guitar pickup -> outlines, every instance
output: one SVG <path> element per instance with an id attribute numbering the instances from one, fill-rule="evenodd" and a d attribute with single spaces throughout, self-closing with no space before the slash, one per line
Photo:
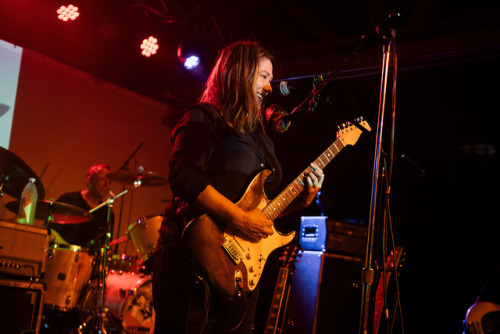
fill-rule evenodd
<path id="1" fill-rule="evenodd" d="M 241 261 L 241 255 L 239 251 L 238 251 L 233 243 L 233 241 L 232 239 L 228 239 L 222 246 L 222 247 L 236 265 L 240 263 Z"/>

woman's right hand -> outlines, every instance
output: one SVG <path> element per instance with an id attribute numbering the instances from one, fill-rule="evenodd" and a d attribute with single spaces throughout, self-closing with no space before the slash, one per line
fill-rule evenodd
<path id="1" fill-rule="evenodd" d="M 257 241 L 262 238 L 266 238 L 274 233 L 273 226 L 273 222 L 266 217 L 264 213 L 259 209 L 257 208 L 250 211 L 246 211 L 244 215 L 242 215 L 242 219 L 238 222 L 237 227 L 240 231 L 250 238 L 253 241 Z"/>
<path id="2" fill-rule="evenodd" d="M 257 241 L 262 238 L 266 238 L 274 233 L 273 226 L 273 222 L 266 217 L 262 210 L 256 208 L 252 210 L 246 211 L 234 204 L 216 190 L 210 184 L 198 195 L 195 204 L 200 208 L 213 217 L 215 217 L 239 230 L 244 234 L 252 241 Z"/>

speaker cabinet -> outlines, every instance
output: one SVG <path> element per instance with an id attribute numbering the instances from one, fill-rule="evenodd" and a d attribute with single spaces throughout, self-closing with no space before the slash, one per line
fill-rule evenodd
<path id="1" fill-rule="evenodd" d="M 361 299 L 361 272 L 363 261 L 359 258 L 314 251 L 304 251 L 299 261 L 296 265 L 296 271 L 292 277 L 289 299 L 286 311 L 286 324 L 283 331 L 288 334 L 301 334 L 305 333 L 324 334 L 331 334 L 340 333 L 345 334 L 358 333 Z"/>
<path id="2" fill-rule="evenodd" d="M 0 275 L 3 274 L 20 277 L 42 277 L 45 272 L 45 269 L 50 236 L 49 236 L 46 228 L 39 227 L 15 223 L 0 221 Z"/>
<path id="3" fill-rule="evenodd" d="M 45 288 L 43 284 L 36 282 L 9 280 L 0 278 L 0 324 L 1 328 L 0 333 L 5 334 L 34 333 L 38 334 L 40 327 L 43 309 L 43 304 Z"/>

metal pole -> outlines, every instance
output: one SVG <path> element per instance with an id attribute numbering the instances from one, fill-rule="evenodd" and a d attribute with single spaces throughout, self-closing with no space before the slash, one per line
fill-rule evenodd
<path id="1" fill-rule="evenodd" d="M 375 144 L 374 163 L 372 177 L 372 186 L 367 244 L 365 260 L 361 278 L 362 288 L 361 313 L 360 316 L 359 333 L 364 334 L 368 334 L 368 319 L 370 303 L 371 287 L 374 281 L 375 273 L 373 267 L 373 244 L 375 219 L 379 189 L 379 172 L 381 147 L 385 109 L 387 82 L 389 63 L 391 52 L 392 38 L 389 38 L 384 41 L 383 52 L 383 57 L 381 78 L 377 127 Z"/>

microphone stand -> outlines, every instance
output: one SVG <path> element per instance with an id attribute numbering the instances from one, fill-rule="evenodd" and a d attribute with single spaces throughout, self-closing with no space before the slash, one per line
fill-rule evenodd
<path id="1" fill-rule="evenodd" d="M 363 41 L 353 52 L 338 65 L 336 69 L 332 70 L 326 74 L 325 79 L 316 85 L 308 96 L 296 107 L 290 112 L 289 116 L 292 116 L 294 113 L 303 108 L 308 101 L 309 103 L 308 111 L 312 111 L 321 90 L 340 73 L 340 71 L 350 63 L 354 59 L 355 59 L 371 40 L 372 35 L 363 35 L 362 37 Z M 358 126 L 363 132 L 364 128 L 358 124 Z"/>
<path id="2" fill-rule="evenodd" d="M 105 318 L 108 313 L 118 322 L 119 326 L 123 327 L 120 321 L 106 307 L 106 291 L 108 271 L 108 267 L 107 254 L 110 247 L 109 245 L 111 234 L 110 227 L 111 209 L 115 199 L 124 195 L 130 190 L 134 190 L 142 184 L 140 178 L 134 182 L 132 187 L 123 191 L 88 211 L 91 213 L 106 205 L 108 209 L 107 214 L 107 221 L 104 246 L 100 248 L 100 252 L 101 260 L 99 270 L 100 273 L 98 285 L 101 291 L 101 306 L 97 314 L 97 323 L 94 327 L 93 316 L 95 315 L 90 315 L 84 323 L 78 329 L 79 334 L 88 333 L 107 334 Z M 91 332 L 86 332 L 85 329 L 87 329 Z"/>
<path id="3" fill-rule="evenodd" d="M 128 165 L 130 161 L 144 144 L 144 142 L 141 142 L 138 146 L 127 159 L 120 167 L 117 171 L 124 171 L 128 170 Z M 117 231 L 118 231 L 117 235 L 121 234 L 120 233 L 122 218 L 123 208 L 124 204 L 124 200 L 122 197 L 120 204 L 120 210 L 118 220 L 118 224 Z M 125 185 L 123 185 L 122 190 L 123 192 L 125 189 Z M 118 246 L 115 247 L 115 253 L 116 251 Z"/>
<path id="4" fill-rule="evenodd" d="M 385 106 L 389 60 L 392 51 L 395 33 L 394 27 L 400 24 L 401 15 L 398 10 L 393 10 L 384 23 L 368 34 L 363 35 L 363 41 L 353 53 L 343 60 L 343 62 L 334 70 L 329 72 L 326 76 L 325 80 L 314 87 L 309 96 L 290 113 L 290 116 L 302 108 L 309 101 L 309 106 L 308 111 L 312 111 L 315 106 L 317 98 L 320 92 L 329 82 L 335 78 L 342 69 L 353 60 L 370 41 L 377 40 L 381 37 L 384 43 L 383 50 L 382 75 L 380 89 L 377 128 L 375 146 L 374 164 L 372 178 L 372 189 L 369 220 L 366 254 L 361 276 L 362 290 L 361 310 L 360 315 L 359 334 L 368 334 L 368 313 L 370 302 L 370 294 L 375 274 L 373 267 L 373 248 L 374 231 L 376 208 L 378 204 L 377 199 L 379 195 L 378 187 L 380 183 L 379 174 L 382 134 L 385 111 Z M 352 122 L 364 133 L 367 131 L 355 121 Z M 386 173 L 383 169 L 381 173 Z"/>
<path id="5" fill-rule="evenodd" d="M 393 45 L 394 31 L 392 28 L 390 37 L 382 36 L 384 43 L 380 91 L 377 127 L 375 142 L 374 164 L 372 174 L 372 186 L 368 232 L 365 261 L 363 267 L 361 280 L 362 288 L 361 312 L 360 316 L 359 333 L 368 334 L 368 314 L 370 303 L 371 287 L 374 281 L 375 272 L 373 268 L 373 247 L 375 216 L 377 211 L 380 181 L 379 177 L 383 176 L 380 171 L 381 147 L 386 96 L 387 84 L 387 80 L 389 69 L 389 63 Z M 377 31 L 383 35 L 383 33 L 378 28 Z"/>

